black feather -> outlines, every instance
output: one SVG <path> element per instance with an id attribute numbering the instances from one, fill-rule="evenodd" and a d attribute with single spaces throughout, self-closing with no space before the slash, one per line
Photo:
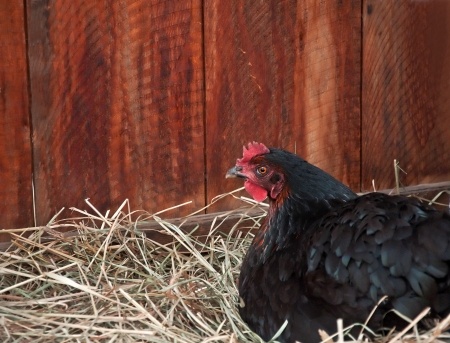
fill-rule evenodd
<path id="1" fill-rule="evenodd" d="M 336 318 L 344 318 L 344 325 L 365 321 L 374 307 L 383 296 L 388 296 L 373 315 L 369 325 L 374 331 L 380 328 L 406 325 L 398 317 L 394 318 L 390 310 L 394 309 L 412 319 L 427 306 L 432 308 L 431 316 L 438 318 L 450 314 L 450 213 L 438 211 L 416 199 L 375 193 L 359 196 L 329 175 L 293 154 L 277 149 L 270 149 L 270 153 L 256 156 L 247 163 L 254 165 L 263 164 L 270 170 L 275 170 L 279 176 L 276 180 L 272 177 L 266 184 L 261 181 L 261 187 L 271 188 L 270 182 L 285 182 L 278 198 L 270 198 L 270 208 L 266 219 L 244 259 L 239 280 L 239 292 L 245 304 L 240 310 L 240 314 L 250 327 L 265 340 L 270 340 L 287 319 L 287 328 L 278 339 L 282 342 L 292 342 L 317 343 L 320 339 L 317 330 L 321 328 L 333 334 Z"/>

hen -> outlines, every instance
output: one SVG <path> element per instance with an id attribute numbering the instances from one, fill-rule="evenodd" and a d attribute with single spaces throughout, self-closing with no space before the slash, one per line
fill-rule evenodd
<path id="1" fill-rule="evenodd" d="M 226 177 L 243 177 L 246 190 L 257 201 L 268 199 L 270 205 L 267 217 L 255 237 L 243 261 L 238 286 L 241 299 L 240 315 L 250 328 L 265 340 L 270 340 L 287 320 L 287 325 L 278 340 L 285 342 L 317 343 L 321 340 L 318 333 L 319 328 L 331 333 L 336 332 L 336 319 L 342 318 L 345 325 L 364 322 L 382 297 L 387 296 L 372 316 L 368 326 L 375 330 L 385 327 L 401 327 L 406 323 L 390 310 L 394 309 L 412 319 L 427 307 L 431 307 L 430 318 L 438 318 L 450 314 L 450 213 L 436 210 L 414 198 L 373 193 L 359 196 L 328 174 L 291 153 L 254 142 L 245 147 L 242 158 L 237 159 L 236 165 L 227 172 Z"/>

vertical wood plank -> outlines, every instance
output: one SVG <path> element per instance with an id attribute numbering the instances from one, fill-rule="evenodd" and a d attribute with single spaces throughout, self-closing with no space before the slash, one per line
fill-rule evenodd
<path id="1" fill-rule="evenodd" d="M 6 229 L 33 225 L 32 204 L 31 179 L 32 172 L 31 165 L 31 157 L 28 92 L 24 9 L 22 1 L 0 1 L 0 8 L 0 57 L 0 215 L 0 229 Z M 8 239 L 7 235 L 0 234 L 0 241 Z"/>
<path id="2" fill-rule="evenodd" d="M 397 159 L 408 175 L 400 175 L 404 184 L 409 185 L 450 180 L 450 2 L 443 0 L 421 1 L 387 1 L 365 0 L 363 8 L 363 56 L 362 121 L 362 185 L 365 190 L 372 188 L 371 184 L 373 178 L 378 188 L 392 188 L 395 184 L 393 165 L 393 160 Z"/>
<path id="3" fill-rule="evenodd" d="M 360 111 L 361 1 L 252 1 L 205 1 L 206 114 L 207 192 L 209 200 L 216 195 L 238 187 L 242 183 L 223 180 L 224 174 L 240 155 L 242 144 L 255 140 L 271 146 L 279 146 L 297 152 L 311 162 L 316 164 L 355 189 L 360 189 Z M 223 201 L 221 208 L 233 206 Z"/>
<path id="4" fill-rule="evenodd" d="M 203 114 L 204 106 L 201 1 L 147 1 L 36 0 L 28 1 L 29 15 L 30 64 L 38 218 L 39 223 L 44 223 L 63 206 L 85 208 L 84 199 L 88 198 L 101 211 L 117 208 L 126 198 L 130 199 L 132 209 L 144 209 L 152 212 L 192 200 L 193 205 L 171 212 L 167 216 L 178 216 L 204 204 L 204 187 Z"/>

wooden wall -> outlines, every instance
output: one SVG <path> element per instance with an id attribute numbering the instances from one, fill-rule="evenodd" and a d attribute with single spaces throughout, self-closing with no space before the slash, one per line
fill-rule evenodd
<path id="1" fill-rule="evenodd" d="M 0 1 L 0 133 L 0 228 L 23 227 L 31 225 L 33 221 L 31 182 L 32 178 L 32 159 L 30 138 L 29 99 L 27 76 L 26 38 L 24 10 L 22 1 Z M 5 235 L 0 234 L 0 240 L 6 239 Z"/>
<path id="2" fill-rule="evenodd" d="M 405 184 L 450 180 L 450 7 L 446 0 L 416 1 L 403 0 L 396 2 L 372 0 L 336 1 L 247 1 L 47 0 L 6 1 L 0 4 L 0 42 L 3 52 L 0 56 L 0 197 L 1 228 L 34 226 L 31 182 L 34 178 L 37 224 L 44 224 L 62 207 L 85 208 L 84 199 L 88 198 L 100 210 L 114 209 L 128 197 L 133 209 L 155 211 L 192 200 L 192 205 L 171 212 L 167 216 L 178 216 L 198 209 L 217 195 L 238 187 L 241 183 L 223 179 L 226 171 L 240 155 L 242 144 L 253 139 L 296 151 L 357 190 L 370 189 L 373 178 L 380 189 L 394 185 L 392 161 L 396 157 L 408 174 L 402 178 Z M 212 210 L 226 209 L 236 205 L 224 200 Z"/>
<path id="3" fill-rule="evenodd" d="M 373 178 L 379 187 L 386 187 L 393 184 L 391 169 L 393 159 L 398 159 L 402 167 L 407 173 L 403 178 L 403 182 L 408 185 L 449 180 L 450 176 L 450 0 L 418 1 L 389 1 L 365 0 L 363 8 L 362 91 L 362 132 L 361 179 L 362 189 L 370 189 Z"/>
<path id="4" fill-rule="evenodd" d="M 85 208 L 84 199 L 88 198 L 99 210 L 114 209 L 128 197 L 133 208 L 153 211 L 192 200 L 191 211 L 204 205 L 204 72 L 202 46 L 202 5 L 200 1 L 175 1 L 39 0 L 28 2 L 28 18 L 31 102 L 34 143 L 33 147 L 38 223 L 44 223 L 60 208 L 74 206 Z"/>
<path id="5" fill-rule="evenodd" d="M 361 5 L 360 1 L 327 2 L 311 1 L 256 1 L 205 2 L 205 39 L 206 95 L 206 146 L 208 183 L 207 188 L 208 198 L 241 185 L 240 180 L 224 182 L 223 175 L 242 154 L 242 143 L 254 140 L 296 151 L 354 188 L 360 188 L 360 159 Z"/>

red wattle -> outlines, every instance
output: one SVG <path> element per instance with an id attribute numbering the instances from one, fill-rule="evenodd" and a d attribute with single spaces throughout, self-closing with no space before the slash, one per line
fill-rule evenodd
<path id="1" fill-rule="evenodd" d="M 247 192 L 252 196 L 255 201 L 260 202 L 266 199 L 267 197 L 267 190 L 247 180 L 244 182 L 244 186 Z"/>

